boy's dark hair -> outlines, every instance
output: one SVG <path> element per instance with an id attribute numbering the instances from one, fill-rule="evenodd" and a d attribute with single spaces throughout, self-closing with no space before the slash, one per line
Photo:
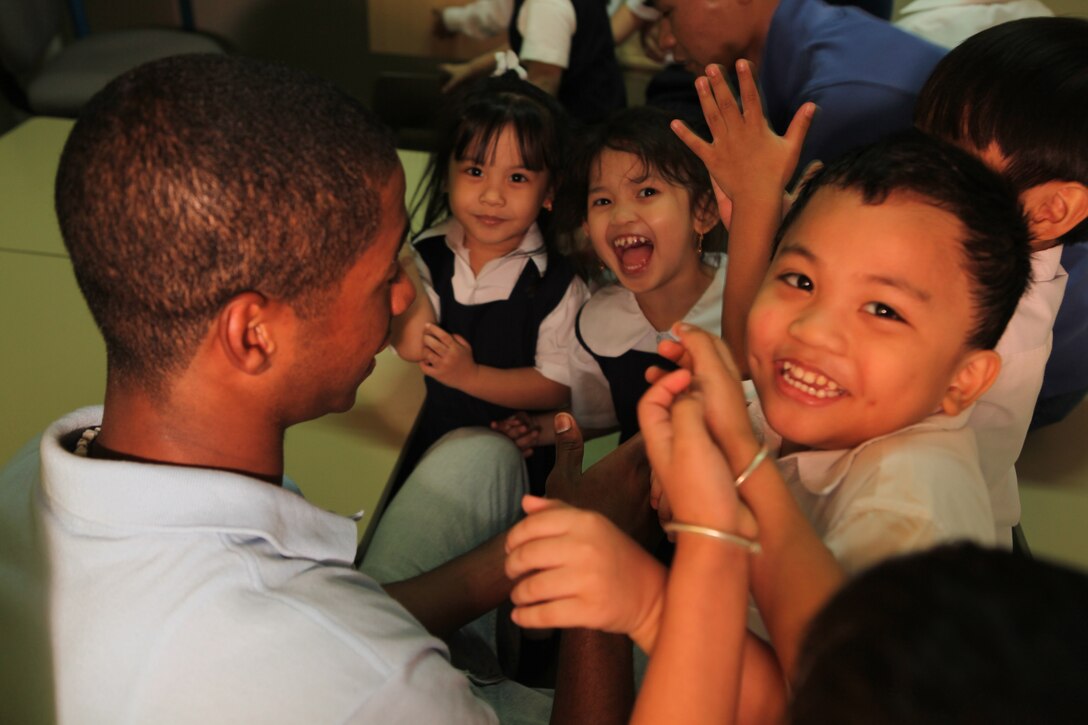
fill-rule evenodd
<path id="1" fill-rule="evenodd" d="M 917 723 L 1080 723 L 1088 709 L 1088 616 L 1088 578 L 1083 573 L 1007 552 L 960 544 L 888 561 L 860 575 L 834 596 L 810 625 L 799 662 L 790 723 L 913 725 Z"/>
<path id="2" fill-rule="evenodd" d="M 413 198 L 413 218 L 423 211 L 423 229 L 427 229 L 449 216 L 450 212 L 446 183 L 450 163 L 468 158 L 479 165 L 485 163 L 492 153 L 501 133 L 508 125 L 514 128 L 525 168 L 536 171 L 548 170 L 552 189 L 557 188 L 565 162 L 565 144 L 569 134 L 569 119 L 556 99 L 537 87 L 510 72 L 502 76 L 484 78 L 468 85 L 454 94 L 443 108 L 438 124 L 438 143 Z M 542 210 L 540 222 L 546 240 L 550 239 L 547 212 Z"/>
<path id="3" fill-rule="evenodd" d="M 674 116 L 659 108 L 643 106 L 625 109 L 614 114 L 605 122 L 589 129 L 574 150 L 568 182 L 561 191 L 559 207 L 561 228 L 568 230 L 576 228 L 586 219 L 589 181 L 593 166 L 606 149 L 629 153 L 638 158 L 646 175 L 656 172 L 667 181 L 688 191 L 693 212 L 701 206 L 713 201 L 713 191 L 708 171 L 702 162 L 672 131 L 670 124 Z M 721 242 L 711 236 L 721 228 L 716 227 L 704 242 L 704 249 L 721 249 Z"/>
<path id="4" fill-rule="evenodd" d="M 983 151 L 995 142 L 1009 163 L 1003 174 L 1020 191 L 1054 180 L 1079 182 L 1088 186 L 1088 136 L 1085 132 L 1085 120 L 1088 116 L 1088 31 L 1087 19 L 1067 17 L 1038 17 L 1013 21 L 990 28 L 964 41 L 940 61 L 920 93 L 915 110 L 915 123 L 921 130 L 952 142 Z M 1071 230 L 1065 238 L 1076 242 L 1088 235 L 1088 220 Z"/>
<path id="5" fill-rule="evenodd" d="M 391 135 L 368 110 L 329 83 L 299 71 L 237 57 L 189 55 L 149 63 L 113 81 L 87 104 L 67 141 L 58 170 L 55 199 L 60 226 L 78 282 L 104 338 L 111 375 L 123 376 L 161 394 L 170 373 L 185 368 L 222 305 L 241 292 L 252 291 L 289 303 L 301 317 L 315 315 L 368 245 L 381 220 L 380 191 L 399 165 Z"/>
<path id="6" fill-rule="evenodd" d="M 972 349 L 991 349 L 995 347 L 1029 283 L 1031 271 L 1028 227 L 1014 189 L 975 157 L 957 147 L 916 131 L 909 131 L 844 154 L 816 173 L 803 187 L 778 231 L 775 247 L 806 208 L 813 195 L 825 187 L 859 192 L 865 204 L 880 205 L 892 194 L 911 194 L 955 216 L 964 228 L 962 268 L 969 277 L 975 306 L 974 325 L 965 343 Z"/>

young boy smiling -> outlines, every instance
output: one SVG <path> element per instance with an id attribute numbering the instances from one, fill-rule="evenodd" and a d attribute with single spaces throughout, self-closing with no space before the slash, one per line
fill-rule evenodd
<path id="1" fill-rule="evenodd" d="M 748 317 L 748 367 L 760 397 L 750 412 L 767 445 L 779 455 L 779 465 L 795 497 L 821 537 L 849 572 L 898 552 L 927 547 L 945 539 L 970 538 L 987 544 L 994 541 L 993 517 L 972 431 L 965 425 L 973 404 L 995 380 L 1002 364 L 994 349 L 1027 284 L 1029 268 L 1026 226 L 1011 191 L 973 158 L 947 145 L 912 134 L 855 153 L 815 176 L 801 193 L 779 232 L 777 251 Z"/>

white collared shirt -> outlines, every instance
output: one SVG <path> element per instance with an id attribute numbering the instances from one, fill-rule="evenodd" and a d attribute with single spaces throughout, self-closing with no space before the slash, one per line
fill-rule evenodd
<path id="1" fill-rule="evenodd" d="M 469 306 L 504 300 L 508 298 L 527 264 L 533 262 L 542 276 L 547 271 L 547 253 L 539 227 L 535 224 L 528 230 L 517 248 L 504 256 L 490 261 L 481 269 L 479 275 L 473 273 L 468 251 L 464 245 L 464 230 L 458 221 L 451 219 L 420 234 L 415 243 L 437 236 L 445 236 L 447 246 L 454 253 L 454 269 L 452 283 L 454 297 L 459 304 Z M 534 368 L 543 376 L 562 385 L 570 385 L 568 361 L 574 335 L 574 323 L 578 310 L 590 295 L 584 282 L 575 276 L 557 305 L 545 318 L 539 327 Z M 437 318 L 441 320 L 441 303 L 432 283 L 429 268 L 417 254 L 416 263 L 425 290 Z"/>
<path id="2" fill-rule="evenodd" d="M 1014 465 L 1023 446 L 1043 379 L 1053 340 L 1052 328 L 1064 295 L 1067 276 L 1060 264 L 1062 249 L 1061 245 L 1032 254 L 1032 284 L 1021 300 L 995 350 L 1001 356 L 1002 366 L 997 380 L 975 405 L 968 423 L 977 436 L 981 469 L 990 491 L 998 543 L 1011 547 L 1011 529 L 1020 519 L 1020 503 Z"/>
<path id="3" fill-rule="evenodd" d="M 892 556 L 933 547 L 939 543 L 965 539 L 984 545 L 994 544 L 994 524 L 986 485 L 979 470 L 974 435 L 967 425 L 970 410 L 953 417 L 937 413 L 914 425 L 865 442 L 850 450 L 811 450 L 786 455 L 776 460 L 785 481 L 815 530 L 847 572 L 852 574 Z M 754 428 L 775 455 L 783 441 L 768 425 L 757 400 L 748 409 Z"/>
<path id="4" fill-rule="evenodd" d="M 3 521 L 31 526 L 31 507 L 44 544 L 41 577 L 48 586 L 47 622 L 51 639 L 56 712 L 58 722 L 404 722 L 496 722 L 495 714 L 472 694 L 466 676 L 450 667 L 446 648 L 371 579 L 352 568 L 357 528 L 350 519 L 320 510 L 289 490 L 239 474 L 210 469 L 83 458 L 68 451 L 60 440 L 102 421 L 101 407 L 79 410 L 54 423 L 41 438 L 40 451 L 27 446 L 0 475 Z M 0 582 L 5 612 L 11 604 L 6 578 Z M 0 560 L 5 571 L 14 552 L 3 551 Z"/>
<path id="5" fill-rule="evenodd" d="M 584 306 L 581 317 L 581 335 L 596 354 L 606 357 L 617 357 L 631 350 L 656 352 L 659 341 L 672 336 L 668 330 L 659 331 L 646 319 L 633 293 L 617 283 L 598 289 Z M 579 424 L 585 428 L 608 429 L 618 424 L 609 385 L 600 367 L 589 351 L 575 341 L 570 350 L 570 379 L 572 399 L 572 412 Z M 721 336 L 721 311 L 727 259 L 725 255 L 706 255 L 711 264 L 718 264 L 710 284 L 682 321 L 702 328 L 717 336 Z"/>
<path id="6" fill-rule="evenodd" d="M 953 48 L 969 37 L 981 31 L 1003 23 L 1022 18 L 1042 16 L 1053 16 L 1053 12 L 1039 0 L 915 0 L 902 7 L 896 26 L 944 47 Z"/>

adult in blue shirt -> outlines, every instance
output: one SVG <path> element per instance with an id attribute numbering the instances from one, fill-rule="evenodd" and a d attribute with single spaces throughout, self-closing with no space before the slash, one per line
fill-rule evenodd
<path id="1" fill-rule="evenodd" d="M 811 127 L 802 152 L 800 169 L 813 159 L 828 160 L 848 150 L 911 126 L 917 92 L 945 51 L 856 8 L 831 6 L 821 0 L 660 0 L 654 4 L 663 13 L 660 45 L 698 72 L 712 62 L 731 67 L 738 58 L 747 58 L 757 67 L 768 119 L 777 132 L 784 133 L 792 116 L 805 101 L 814 101 L 820 109 Z"/>

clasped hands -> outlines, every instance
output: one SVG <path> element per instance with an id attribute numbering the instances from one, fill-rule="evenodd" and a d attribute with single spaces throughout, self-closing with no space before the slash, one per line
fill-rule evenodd
<path id="1" fill-rule="evenodd" d="M 739 499 L 732 472 L 743 470 L 760 448 L 747 417 L 745 398 L 730 352 L 720 339 L 694 327 L 679 325 L 674 329 L 680 342 L 663 341 L 658 352 L 682 366 L 671 373 L 655 369 L 648 376 L 653 383 L 639 404 L 638 413 L 647 455 L 657 483 L 679 521 L 756 538 L 755 522 Z M 667 571 L 605 515 L 573 507 L 564 501 L 527 496 L 523 503 L 528 517 L 511 529 L 506 542 L 506 573 L 518 582 L 512 592 L 514 622 L 527 627 L 586 627 L 630 635 L 645 651 L 652 652 L 663 607 Z M 573 420 L 567 416 L 557 430 Z"/>

